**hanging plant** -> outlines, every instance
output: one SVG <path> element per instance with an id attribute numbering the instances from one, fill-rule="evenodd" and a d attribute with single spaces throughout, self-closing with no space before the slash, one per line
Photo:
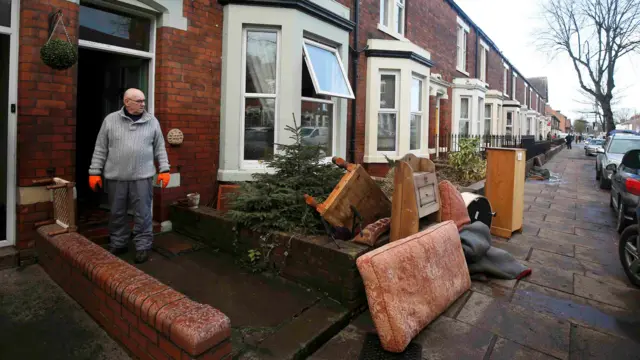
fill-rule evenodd
<path id="1" fill-rule="evenodd" d="M 40 54 L 43 63 L 56 70 L 65 70 L 73 66 L 78 61 L 78 55 L 76 47 L 71 41 L 63 21 L 61 12 L 56 13 L 57 19 L 49 38 L 45 44 L 41 49 Z M 56 39 L 52 39 L 59 25 L 61 25 L 65 35 L 66 35 L 66 40 Z"/>

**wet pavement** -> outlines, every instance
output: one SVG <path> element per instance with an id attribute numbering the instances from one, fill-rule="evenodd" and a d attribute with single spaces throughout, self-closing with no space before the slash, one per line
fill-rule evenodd
<path id="1" fill-rule="evenodd" d="M 617 253 L 618 236 L 614 229 L 615 217 L 609 206 L 609 193 L 599 189 L 595 180 L 595 157 L 586 157 L 582 148 L 578 143 L 573 150 L 563 150 L 544 166 L 559 178 L 549 181 L 527 181 L 525 189 L 524 233 L 515 235 L 509 240 L 495 239 L 494 245 L 506 250 L 533 269 L 532 275 L 520 281 L 491 281 L 487 283 L 473 282 L 472 288 L 413 340 L 423 345 L 423 359 L 640 359 L 640 290 L 629 283 L 620 264 Z M 357 359 L 367 332 L 376 332 L 368 312 L 362 315 L 309 358 L 316 360 L 343 359 Z"/>
<path id="2" fill-rule="evenodd" d="M 21 270 L 9 269 L 0 271 L 0 359 L 41 359 L 80 360 L 90 359 L 101 360 L 118 360 L 129 359 L 128 355 L 114 340 L 109 337 L 91 317 L 48 276 L 40 266 L 34 265 Z"/>

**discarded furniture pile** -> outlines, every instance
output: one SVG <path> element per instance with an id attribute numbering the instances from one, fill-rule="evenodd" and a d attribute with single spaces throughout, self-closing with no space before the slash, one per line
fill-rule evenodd
<path id="1" fill-rule="evenodd" d="M 361 165 L 350 164 L 339 158 L 333 158 L 333 163 L 347 171 L 326 201 L 319 203 L 311 196 L 305 196 L 306 202 L 320 214 L 328 235 L 331 239 L 349 240 L 375 248 L 356 259 L 356 263 L 363 280 L 370 310 L 383 350 L 398 353 L 405 351 L 413 338 L 471 287 L 471 279 L 485 280 L 489 277 L 505 279 L 520 279 L 532 271 L 519 263 L 507 252 L 491 246 L 491 233 L 498 233 L 505 237 L 522 228 L 522 207 L 512 206 L 524 197 L 517 195 L 524 180 L 524 167 L 521 175 L 507 175 L 504 170 L 487 172 L 487 193 L 494 196 L 496 200 L 469 193 L 461 194 L 454 185 L 447 181 L 438 183 L 434 163 L 430 160 L 410 154 L 395 162 L 393 181 L 393 195 L 391 201 Z M 512 154 L 493 155 L 495 160 L 504 162 L 511 157 L 514 162 L 511 172 L 520 172 L 522 156 L 514 149 Z M 494 212 L 492 205 L 494 201 L 506 213 Z M 520 223 L 514 221 L 520 215 Z"/>

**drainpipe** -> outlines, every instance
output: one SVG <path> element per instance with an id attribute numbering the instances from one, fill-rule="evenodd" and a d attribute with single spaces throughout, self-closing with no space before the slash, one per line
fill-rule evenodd
<path id="1" fill-rule="evenodd" d="M 352 88 L 354 96 L 351 105 L 351 125 L 350 148 L 350 163 L 356 163 L 356 122 L 357 114 L 356 115 L 357 108 L 357 90 L 358 68 L 360 52 L 358 51 L 359 33 L 359 22 L 360 0 L 354 0 L 354 21 L 355 25 L 353 45 L 351 53 L 353 67 L 352 74 Z"/>
<path id="2" fill-rule="evenodd" d="M 436 97 L 435 118 L 435 131 L 436 139 L 435 143 L 436 149 L 436 158 L 439 158 L 440 144 L 440 132 L 439 128 L 440 124 L 440 107 L 441 95 L 436 93 Z"/>

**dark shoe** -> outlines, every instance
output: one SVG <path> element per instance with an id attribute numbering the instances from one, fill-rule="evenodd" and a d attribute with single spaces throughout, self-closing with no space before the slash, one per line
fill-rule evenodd
<path id="1" fill-rule="evenodd" d="M 128 247 L 118 248 L 109 247 L 108 250 L 110 253 L 116 256 L 118 256 L 124 254 L 128 252 Z"/>
<path id="2" fill-rule="evenodd" d="M 140 264 L 145 262 L 147 261 L 149 257 L 148 252 L 150 251 L 146 250 L 138 250 L 140 251 L 136 251 L 135 262 L 136 264 Z"/>

